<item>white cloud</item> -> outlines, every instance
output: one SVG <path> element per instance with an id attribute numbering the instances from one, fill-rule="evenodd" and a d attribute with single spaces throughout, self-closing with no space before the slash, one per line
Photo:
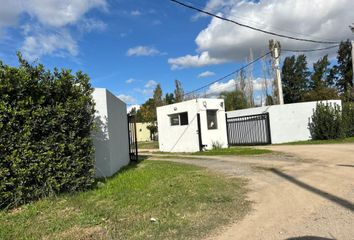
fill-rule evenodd
<path id="1" fill-rule="evenodd" d="M 93 8 L 97 8 L 106 9 L 107 5 L 106 0 L 49 0 L 45 1 L 41 0 L 28 0 L 26 1 L 21 1 L 24 7 L 24 11 L 25 11 L 33 17 L 37 18 L 39 22 L 44 25 L 48 25 L 56 27 L 62 27 L 69 24 L 73 24 L 79 21 L 85 14 L 87 12 Z"/>
<path id="2" fill-rule="evenodd" d="M 215 74 L 215 73 L 210 71 L 206 71 L 201 73 L 198 75 L 198 78 L 204 78 L 212 76 L 216 75 Z"/>
<path id="3" fill-rule="evenodd" d="M 29 23 L 20 26 L 24 39 L 21 49 L 24 53 L 24 56 L 31 60 L 39 58 L 43 55 L 66 56 L 78 56 L 78 47 L 77 40 L 73 38 L 68 27 L 76 27 L 80 30 L 87 32 L 98 30 L 102 31 L 106 28 L 106 24 L 99 20 L 85 17 L 86 13 L 95 8 L 103 10 L 107 10 L 107 5 L 106 0 L 49 0 L 45 1 L 41 0 L 1 0 L 0 15 L 0 35 L 6 27 L 17 25 L 21 14 L 27 14 L 31 17 Z"/>
<path id="4" fill-rule="evenodd" d="M 227 91 L 231 91 L 236 89 L 236 82 L 234 79 L 230 79 L 229 81 L 224 83 L 222 82 L 218 82 L 214 83 L 211 85 L 209 87 L 206 91 L 206 94 L 210 97 L 214 96 L 218 96 L 221 92 Z"/>
<path id="5" fill-rule="evenodd" d="M 226 62 L 226 60 L 224 59 L 218 58 L 220 59 L 210 57 L 209 53 L 207 52 L 203 52 L 199 55 L 188 55 L 176 58 L 172 58 L 168 59 L 168 63 L 171 65 L 171 69 L 175 70 L 176 69 L 181 69 L 191 67 L 200 67 L 209 65 L 218 64 Z"/>
<path id="6" fill-rule="evenodd" d="M 130 78 L 125 81 L 127 84 L 130 84 L 134 82 L 136 80 L 132 78 Z"/>
<path id="7" fill-rule="evenodd" d="M 133 109 L 131 108 L 136 108 L 134 109 L 139 110 L 140 109 L 140 105 L 131 105 L 127 107 L 127 113 L 128 113 Z"/>
<path id="8" fill-rule="evenodd" d="M 58 33 L 43 34 L 41 33 L 35 34 L 37 35 L 26 36 L 22 48 L 21 46 L 21 51 L 26 59 L 33 61 L 39 58 L 43 55 L 48 55 L 64 56 L 68 53 L 73 56 L 77 56 L 78 52 L 78 46 L 75 40 L 73 40 L 70 34 L 65 31 Z"/>
<path id="9" fill-rule="evenodd" d="M 151 88 L 155 87 L 158 83 L 157 82 L 153 80 L 149 80 L 145 85 L 145 88 Z"/>
<path id="10" fill-rule="evenodd" d="M 128 49 L 127 53 L 125 54 L 128 56 L 153 56 L 161 54 L 156 48 L 145 46 L 138 46 Z"/>
<path id="11" fill-rule="evenodd" d="M 141 14 L 142 13 L 138 10 L 133 10 L 133 12 L 132 10 L 130 14 L 133 16 L 140 16 Z"/>
<path id="12" fill-rule="evenodd" d="M 129 95 L 121 94 L 117 96 L 117 97 L 127 104 L 135 104 L 137 100 L 133 97 Z"/>
<path id="13" fill-rule="evenodd" d="M 86 32 L 99 31 L 103 31 L 107 29 L 107 24 L 102 21 L 95 19 L 89 18 L 87 19 L 83 19 L 80 24 L 80 26 L 79 26 L 82 31 Z"/>
<path id="14" fill-rule="evenodd" d="M 266 30 L 294 36 L 323 40 L 344 40 L 353 36 L 347 26 L 353 22 L 353 15 L 354 1 L 350 0 L 315 0 L 311 1 L 305 0 L 270 0 L 250 1 L 228 0 L 209 0 L 206 5 L 207 10 L 242 23 L 250 25 Z M 208 63 L 213 64 L 218 64 L 227 61 L 243 61 L 249 54 L 249 50 L 252 48 L 255 56 L 260 55 L 268 50 L 268 40 L 276 37 L 244 28 L 236 25 L 216 18 L 212 18 L 208 26 L 199 33 L 196 38 L 197 50 L 200 53 L 207 53 L 209 58 L 215 60 Z M 170 63 L 174 69 L 180 66 L 187 67 L 204 66 L 204 59 L 188 55 L 178 59 L 183 63 L 172 61 Z M 277 38 L 281 43 L 283 48 L 294 49 L 305 49 L 323 47 L 318 44 L 294 41 L 282 38 Z M 318 52 L 317 54 L 325 55 L 325 52 Z M 186 61 L 189 59 L 193 59 L 193 61 Z"/>

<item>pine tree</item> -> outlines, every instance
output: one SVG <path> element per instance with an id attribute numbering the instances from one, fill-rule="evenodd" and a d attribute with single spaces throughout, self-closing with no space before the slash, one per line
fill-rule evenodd
<path id="1" fill-rule="evenodd" d="M 175 98 L 175 102 L 182 102 L 184 99 L 184 92 L 180 81 L 179 80 L 175 80 L 175 88 L 174 92 Z"/>

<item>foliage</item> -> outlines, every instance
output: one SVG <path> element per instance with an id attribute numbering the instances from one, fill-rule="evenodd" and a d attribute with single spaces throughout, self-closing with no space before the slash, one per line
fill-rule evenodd
<path id="1" fill-rule="evenodd" d="M 336 80 L 336 85 L 338 89 L 341 94 L 348 94 L 348 93 L 353 87 L 353 80 L 352 59 L 351 50 L 352 48 L 350 40 L 348 40 L 344 42 L 341 42 L 339 48 L 337 56 L 337 63 L 334 67 L 334 71 Z"/>
<path id="2" fill-rule="evenodd" d="M 175 91 L 174 89 L 175 102 L 182 102 L 184 99 L 184 93 L 183 88 L 180 81 L 179 80 L 175 80 Z"/>
<path id="3" fill-rule="evenodd" d="M 158 83 L 155 89 L 154 88 L 153 97 L 153 101 L 155 102 L 153 102 L 155 106 L 156 107 L 154 108 L 159 107 L 164 105 L 164 102 L 162 98 L 163 94 L 162 91 L 160 83 L 159 85 Z"/>
<path id="4" fill-rule="evenodd" d="M 294 56 L 284 58 L 284 63 L 282 69 L 282 79 L 283 85 L 284 103 L 293 103 L 302 101 L 304 95 L 307 90 L 307 82 L 310 75 L 307 65 L 306 55 L 300 55 L 296 57 Z"/>
<path id="5" fill-rule="evenodd" d="M 222 143 L 221 143 L 218 141 L 212 141 L 212 148 L 213 150 L 222 149 Z"/>
<path id="6" fill-rule="evenodd" d="M 84 189 L 92 185 L 94 174 L 93 146 L 91 138 L 91 131 L 93 127 L 94 105 L 91 95 L 92 89 L 89 83 L 89 77 L 80 71 L 73 75 L 70 70 L 60 70 L 54 69 L 53 73 L 45 69 L 43 65 L 31 65 L 18 54 L 20 64 L 19 68 L 7 66 L 0 61 L 0 207 L 14 206 L 45 196 L 63 191 L 70 192 Z"/>
<path id="7" fill-rule="evenodd" d="M 166 93 L 164 101 L 166 105 L 172 104 L 176 102 L 176 100 L 173 93 Z"/>
<path id="8" fill-rule="evenodd" d="M 21 239 L 133 239 L 139 240 L 166 239 L 201 239 L 222 226 L 243 217 L 250 208 L 250 203 L 247 199 L 245 186 L 247 182 L 238 178 L 229 178 L 218 175 L 199 167 L 163 161 L 145 161 L 136 165 L 132 165 L 101 184 L 95 189 L 77 194 L 63 195 L 53 198 L 47 198 L 31 204 L 26 205 L 15 211 L 0 211 L 0 239 L 6 240 Z M 150 218 L 155 218 L 157 222 L 151 222 Z"/>
<path id="9" fill-rule="evenodd" d="M 342 111 L 344 123 L 345 123 L 346 136 L 349 137 L 354 137 L 354 102 L 344 102 L 343 105 Z"/>
<path id="10" fill-rule="evenodd" d="M 317 104 L 313 114 L 309 123 L 309 127 L 311 135 L 313 140 L 319 140 L 336 139 L 345 137 L 345 124 L 343 120 L 340 106 L 337 105 L 327 104 L 321 102 Z"/>
<path id="11" fill-rule="evenodd" d="M 236 110 L 241 109 L 247 108 L 247 101 L 244 95 L 241 91 L 237 90 L 229 92 L 222 92 L 219 97 L 224 99 L 225 105 L 225 110 L 228 111 Z"/>

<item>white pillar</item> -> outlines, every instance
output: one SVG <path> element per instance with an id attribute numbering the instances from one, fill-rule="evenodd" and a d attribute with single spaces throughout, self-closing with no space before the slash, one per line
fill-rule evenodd
<path id="1" fill-rule="evenodd" d="M 275 67 L 276 73 L 276 77 L 278 93 L 278 101 L 280 105 L 283 105 L 284 103 L 283 97 L 282 82 L 281 78 L 280 65 L 279 61 L 280 55 L 278 50 L 278 46 L 276 45 L 274 48 Z"/>

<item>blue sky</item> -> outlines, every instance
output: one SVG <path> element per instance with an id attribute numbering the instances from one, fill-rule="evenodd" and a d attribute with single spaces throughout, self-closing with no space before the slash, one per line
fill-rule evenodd
<path id="1" fill-rule="evenodd" d="M 256 57 L 267 51 L 267 43 L 270 37 L 244 29 L 207 17 L 200 16 L 190 10 L 182 8 L 167 0 L 70 0 L 52 0 L 48 1 L 38 0 L 0 0 L 0 59 L 9 65 L 17 65 L 15 51 L 20 50 L 29 61 L 37 60 L 48 68 L 61 67 L 72 69 L 74 71 L 81 70 L 90 75 L 93 87 L 105 87 L 130 104 L 141 104 L 150 96 L 156 83 L 160 83 L 164 93 L 173 91 L 175 78 L 181 81 L 185 91 L 193 90 L 234 70 L 244 64 L 251 47 Z M 348 7 L 341 7 L 333 1 L 308 1 L 272 0 L 253 2 L 230 0 L 219 0 L 199 1 L 189 1 L 195 5 L 225 16 L 231 16 L 242 22 L 284 33 L 291 31 L 292 36 L 296 33 L 321 39 L 341 40 L 351 36 L 344 23 L 353 20 Z M 318 47 L 318 45 L 293 42 L 285 40 L 281 43 L 287 47 L 301 49 Z M 260 64 L 254 66 L 254 79 L 260 76 Z M 350 0 L 342 0 L 349 5 L 354 5 Z M 280 8 L 282 14 L 275 15 Z M 315 6 L 317 13 L 312 13 Z"/>

